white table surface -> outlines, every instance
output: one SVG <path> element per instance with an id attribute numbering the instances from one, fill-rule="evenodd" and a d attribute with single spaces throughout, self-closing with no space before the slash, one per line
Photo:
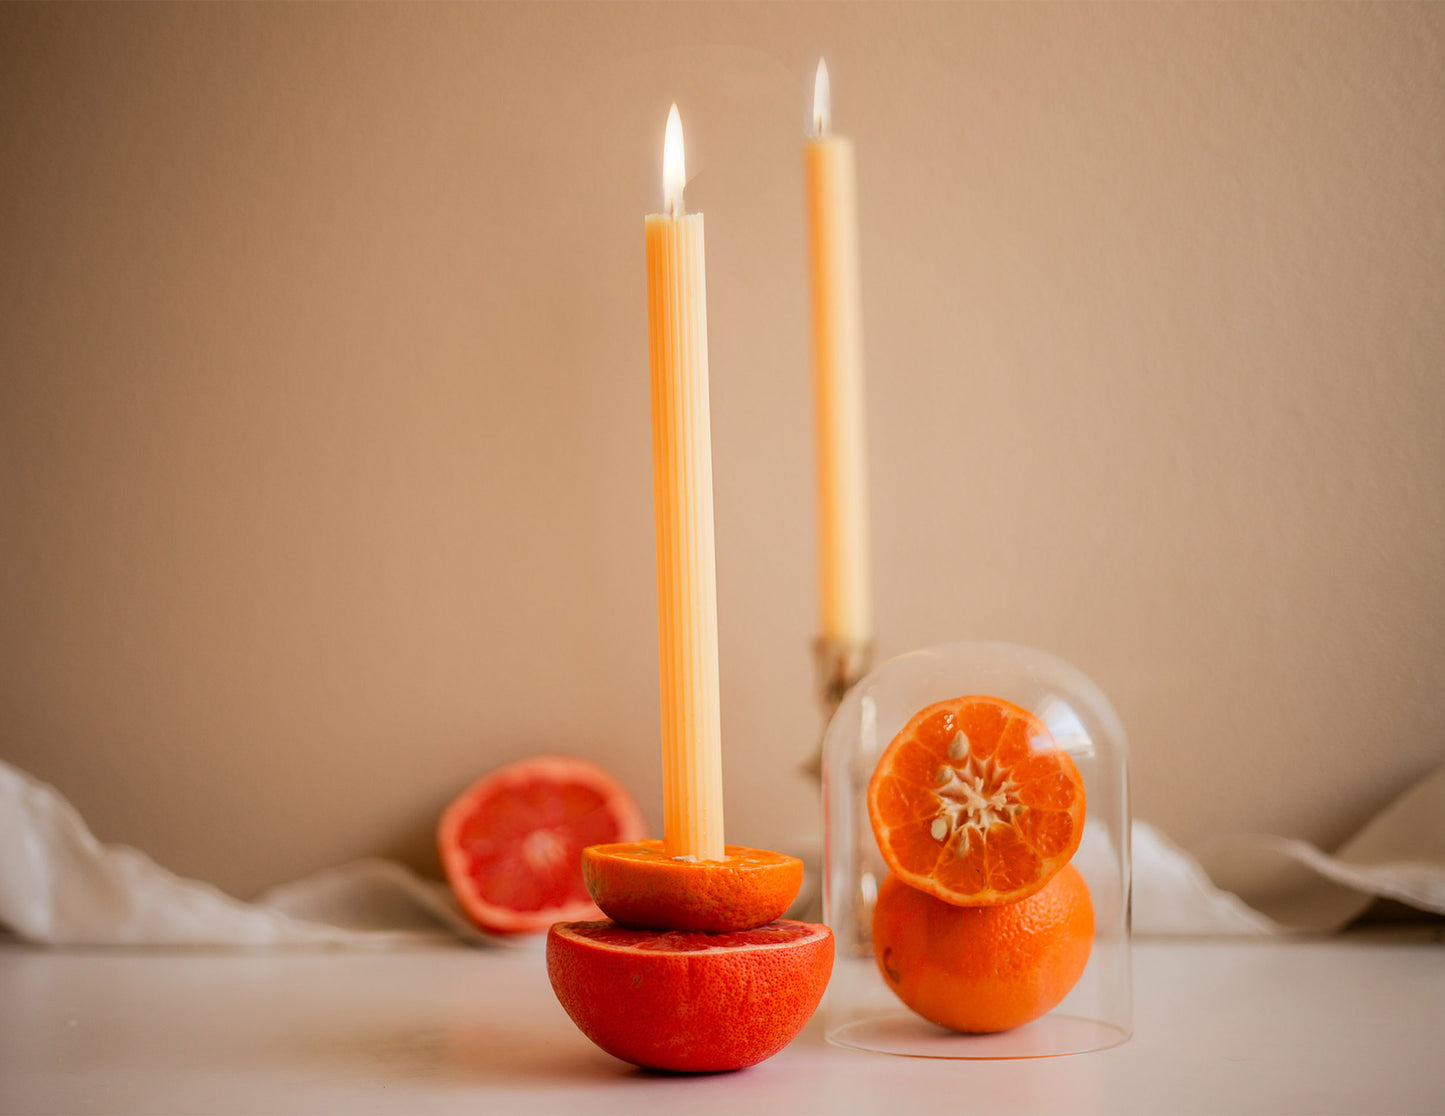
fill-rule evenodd
<path id="1" fill-rule="evenodd" d="M 0 943 L 0 1113 L 368 1113 L 566 1114 L 855 1113 L 1445 1113 L 1445 948 L 1438 931 L 1288 943 L 1135 942 L 1135 1035 L 1128 1043 L 1100 1053 L 1024 1061 L 946 1062 L 851 1052 L 825 1043 L 817 1018 L 782 1054 L 744 1072 L 690 1077 L 640 1072 L 595 1049 L 574 1027 L 551 995 L 540 949 L 488 951 L 458 946 L 379 952 L 230 952 L 52 951 Z"/>

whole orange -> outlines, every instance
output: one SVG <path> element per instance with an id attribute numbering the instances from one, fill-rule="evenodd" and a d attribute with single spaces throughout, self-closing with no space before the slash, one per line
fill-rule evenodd
<path id="1" fill-rule="evenodd" d="M 1020 1026 L 1047 1013 L 1067 995 L 1085 970 L 1094 939 L 1094 913 L 1087 885 L 1074 865 L 1065 865 L 1047 885 L 1027 898 L 1005 905 L 968 907 L 950 904 L 911 887 L 890 873 L 878 891 L 872 933 L 875 958 L 886 983 L 910 1009 L 936 1024 L 961 1032 L 990 1033 Z"/>
<path id="2" fill-rule="evenodd" d="M 603 1050 L 623 1060 L 654 1069 L 695 1072 L 734 1070 L 758 1063 L 784 1047 L 799 1033 L 818 1005 L 829 978 L 834 956 L 834 938 L 827 926 L 780 919 L 760 928 L 723 934 L 627 929 L 607 921 L 559 923 L 549 929 L 546 957 L 548 975 L 558 1000 L 580 1029 Z"/>

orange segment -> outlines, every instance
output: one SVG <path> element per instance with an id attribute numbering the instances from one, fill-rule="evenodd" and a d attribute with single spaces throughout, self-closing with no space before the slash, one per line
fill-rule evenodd
<path id="1" fill-rule="evenodd" d="M 868 787 L 868 808 L 873 831 L 885 861 L 904 883 L 952 904 L 968 906 L 991 906 L 1017 901 L 1041 889 L 1072 857 L 1082 837 L 1086 795 L 1078 769 L 1035 714 L 1003 699 L 972 695 L 939 702 L 916 713 L 881 756 Z"/>
<path id="2" fill-rule="evenodd" d="M 688 861 L 666 855 L 659 839 L 591 846 L 582 851 L 582 871 L 588 892 L 604 913 L 623 926 L 640 929 L 726 933 L 752 929 L 779 918 L 795 898 L 801 885 L 803 870 L 802 860 L 775 852 L 732 845 L 725 846 L 725 858 L 720 861 Z"/>

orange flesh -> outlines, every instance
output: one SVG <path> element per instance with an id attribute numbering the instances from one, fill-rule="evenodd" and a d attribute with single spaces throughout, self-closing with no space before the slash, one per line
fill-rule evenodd
<path id="1" fill-rule="evenodd" d="M 1072 760 L 1056 745 L 1043 722 L 1026 710 L 996 697 L 970 696 L 937 703 L 917 713 L 884 751 L 870 782 L 868 800 L 870 819 L 883 857 L 905 883 L 953 904 L 992 905 L 1015 901 L 1041 888 L 1071 858 L 1081 838 L 1086 803 L 1082 780 Z"/>

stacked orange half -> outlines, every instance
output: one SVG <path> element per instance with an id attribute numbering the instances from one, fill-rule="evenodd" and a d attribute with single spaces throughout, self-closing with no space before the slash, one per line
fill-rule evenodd
<path id="1" fill-rule="evenodd" d="M 879 891 L 873 922 L 874 956 L 887 983 L 909 1007 L 940 1025 L 963 1031 L 998 1031 L 1020 1025 L 1051 1010 L 1081 976 L 1093 941 L 1094 921 L 1087 885 L 1069 863 L 1082 839 L 1086 796 L 1081 773 L 1035 714 L 996 696 L 971 695 L 934 703 L 914 715 L 885 750 L 868 785 L 868 810 L 875 838 L 892 874 Z"/>
<path id="2" fill-rule="evenodd" d="M 764 850 L 727 845 L 722 861 L 695 861 L 667 855 L 660 840 L 644 840 L 591 846 L 582 852 L 583 876 L 590 895 L 611 921 L 557 923 L 549 930 L 546 965 L 555 994 L 579 1028 L 607 1053 L 646 1068 L 688 1072 L 738 1070 L 771 1056 L 794 1038 L 817 1008 L 831 972 L 835 944 L 827 926 L 780 918 L 800 890 L 802 861 Z"/>

